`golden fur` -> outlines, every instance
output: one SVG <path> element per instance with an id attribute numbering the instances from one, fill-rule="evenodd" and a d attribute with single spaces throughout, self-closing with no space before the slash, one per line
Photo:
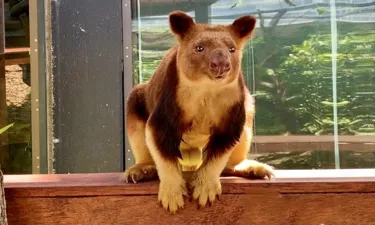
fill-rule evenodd
<path id="1" fill-rule="evenodd" d="M 202 208 L 208 202 L 212 203 L 221 192 L 220 175 L 233 175 L 251 178 L 270 178 L 273 174 L 271 166 L 252 160 L 247 160 L 247 155 L 250 148 L 252 137 L 253 119 L 255 114 L 254 105 L 254 100 L 244 83 L 241 69 L 242 49 L 247 40 L 251 37 L 255 24 L 255 18 L 250 16 L 241 17 L 228 26 L 219 25 L 195 24 L 191 17 L 180 11 L 170 13 L 170 25 L 172 31 L 180 42 L 166 53 L 149 82 L 135 86 L 127 102 L 126 121 L 127 134 L 137 163 L 125 171 L 125 180 L 131 182 L 159 178 L 160 182 L 158 198 L 164 208 L 174 213 L 185 204 L 183 197 L 187 195 L 187 183 L 191 186 L 193 198 L 197 200 Z M 195 170 L 192 180 L 184 181 L 182 174 L 182 170 Z M 213 62 L 219 62 L 220 69 L 213 68 Z M 221 72 L 224 64 L 227 72 Z"/>

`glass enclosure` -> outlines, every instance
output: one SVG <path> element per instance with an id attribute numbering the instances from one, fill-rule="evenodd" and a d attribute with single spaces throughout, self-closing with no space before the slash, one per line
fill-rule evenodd
<path id="1" fill-rule="evenodd" d="M 30 42 L 29 27 L 29 10 L 28 1 L 20 0 L 1 0 L 1 7 L 2 18 L 1 29 L 2 33 L 1 38 L 1 45 L 5 45 L 2 60 L 0 78 L 0 164 L 4 173 L 31 173 L 32 168 L 31 127 L 31 99 L 30 65 L 29 46 Z"/>
<path id="2" fill-rule="evenodd" d="M 4 174 L 15 174 L 41 172 L 57 173 L 118 172 L 131 165 L 133 161 L 124 130 L 124 102 L 133 85 L 148 81 L 166 51 L 177 43 L 168 27 L 168 14 L 174 10 L 182 10 L 192 16 L 196 22 L 214 24 L 230 24 L 235 18 L 250 14 L 257 18 L 255 37 L 248 42 L 244 50 L 243 69 L 247 85 L 256 100 L 255 135 L 249 158 L 254 158 L 282 169 L 375 168 L 375 2 L 371 0 L 270 0 L 266 1 L 256 0 L 165 0 L 161 1 L 131 0 L 131 9 L 124 13 L 129 1 L 121 0 L 106 1 L 96 0 L 81 0 L 50 1 L 51 16 L 43 18 L 44 9 L 34 6 L 44 7 L 45 1 L 10 0 L 0 0 L 1 41 L 0 46 L 0 164 Z M 38 19 L 30 20 L 29 3 L 31 16 L 38 13 Z M 39 65 L 30 70 L 30 61 Z M 31 99 L 31 91 L 36 94 Z M 48 28 L 46 20 L 51 22 Z M 129 54 L 131 48 L 134 55 Z"/>
<path id="3" fill-rule="evenodd" d="M 244 48 L 243 68 L 247 85 L 256 99 L 255 136 L 250 157 L 270 164 L 279 169 L 318 169 L 341 168 L 375 168 L 375 3 L 370 0 L 345 0 L 341 1 L 305 0 L 286 1 L 274 0 L 265 1 L 205 0 L 203 1 L 133 1 L 133 80 L 134 84 L 147 82 L 167 49 L 177 43 L 169 30 L 168 23 L 168 13 L 175 9 L 185 11 L 198 22 L 213 24 L 230 24 L 235 18 L 249 13 L 257 17 L 256 35 Z"/>

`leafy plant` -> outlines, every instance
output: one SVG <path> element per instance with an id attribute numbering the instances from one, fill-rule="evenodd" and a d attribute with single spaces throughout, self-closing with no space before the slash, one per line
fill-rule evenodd
<path id="1" fill-rule="evenodd" d="M 5 132 L 15 124 L 13 123 L 11 124 L 10 124 L 4 127 L 0 128 L 0 134 L 1 134 Z"/>
<path id="2" fill-rule="evenodd" d="M 333 107 L 336 106 L 338 111 L 338 126 L 340 134 L 349 134 L 368 135 L 375 134 L 375 90 L 373 85 L 375 81 L 375 30 L 366 30 L 359 24 L 357 28 L 352 24 L 342 24 L 338 26 L 337 83 L 337 102 L 333 103 L 332 74 L 332 49 L 330 23 L 326 21 L 320 21 L 315 24 L 302 27 L 291 35 L 285 34 L 282 29 L 262 29 L 263 35 L 254 38 L 244 47 L 243 68 L 247 85 L 256 96 L 256 135 L 283 134 L 332 134 L 334 125 Z M 174 37 L 168 33 L 168 27 L 142 33 L 142 73 L 143 82 L 148 80 L 156 68 L 166 50 L 174 44 Z M 134 75 L 138 76 L 138 50 L 134 51 Z M 318 7 L 317 14 L 322 15 L 328 13 Z M 135 77 L 135 83 L 139 83 Z"/>
<path id="3" fill-rule="evenodd" d="M 298 133 L 329 134 L 333 132 L 334 121 L 333 108 L 332 70 L 331 39 L 330 34 L 320 34 L 318 35 L 312 35 L 300 45 L 293 45 L 289 54 L 270 76 L 277 79 L 271 83 L 263 82 L 264 90 L 273 97 L 269 98 L 277 102 L 283 108 L 290 113 L 294 113 L 294 120 L 302 125 Z M 339 39 L 339 47 L 337 57 L 337 103 L 335 104 L 338 110 L 338 125 L 340 134 L 375 134 L 375 118 L 373 102 L 375 102 L 375 91 L 373 87 L 374 82 L 375 62 L 375 31 L 373 32 L 349 33 Z"/>

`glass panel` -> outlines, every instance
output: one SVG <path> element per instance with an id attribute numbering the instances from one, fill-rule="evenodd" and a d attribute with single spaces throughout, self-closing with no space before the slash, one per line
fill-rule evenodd
<path id="1" fill-rule="evenodd" d="M 345 142 L 346 138 L 352 136 L 353 140 L 357 142 L 352 146 L 344 144 L 339 145 L 341 168 L 350 168 L 375 167 L 375 95 L 375 2 L 368 0 L 351 0 L 353 4 L 349 4 L 345 7 L 338 8 L 339 4 L 336 4 L 337 12 L 337 42 L 333 44 L 337 45 L 337 104 L 339 141 Z"/>
<path id="2" fill-rule="evenodd" d="M 31 173 L 32 168 L 31 147 L 31 109 L 30 96 L 31 92 L 30 79 L 29 37 L 29 12 L 28 1 L 14 0 L 5 0 L 0 8 L 2 14 L 4 13 L 1 23 L 1 30 L 6 32 L 1 34 L 1 42 L 5 44 L 4 54 L 2 54 L 2 59 L 0 79 L 0 159 L 1 168 L 5 174 L 14 174 Z"/>
<path id="3" fill-rule="evenodd" d="M 230 24 L 234 19 L 246 14 L 251 14 L 257 17 L 256 35 L 244 48 L 243 67 L 247 85 L 256 99 L 256 114 L 254 130 L 255 135 L 250 157 L 273 165 L 279 169 L 317 169 L 340 168 L 375 168 L 375 162 L 375 69 L 375 4 L 372 0 L 344 1 L 299 0 L 293 1 L 284 1 L 274 0 L 268 1 L 209 0 L 188 2 L 180 1 L 133 1 L 134 71 L 133 78 L 134 84 L 147 82 L 166 51 L 177 42 L 168 29 L 168 13 L 176 9 L 186 12 L 199 22 L 207 22 L 211 24 Z"/>

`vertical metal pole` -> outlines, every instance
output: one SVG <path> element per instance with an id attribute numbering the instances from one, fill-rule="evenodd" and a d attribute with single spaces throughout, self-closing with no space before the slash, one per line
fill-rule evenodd
<path id="1" fill-rule="evenodd" d="M 123 82 L 124 104 L 124 133 L 125 161 L 124 165 L 125 169 L 134 164 L 134 157 L 131 151 L 130 145 L 127 137 L 126 126 L 125 114 L 126 110 L 126 102 L 133 87 L 133 71 L 132 48 L 132 27 L 131 4 L 131 0 L 123 0 L 122 3 L 123 28 Z"/>
<path id="2" fill-rule="evenodd" d="M 32 174 L 47 173 L 47 161 L 46 138 L 46 94 L 45 65 L 45 37 L 44 14 L 44 0 L 29 1 L 30 31 L 30 52 L 31 74 L 31 106 L 32 140 Z"/>
<path id="3" fill-rule="evenodd" d="M 336 169 L 340 169 L 340 158 L 339 145 L 338 134 L 339 136 L 338 127 L 338 123 L 337 100 L 337 25 L 336 8 L 336 4 L 335 0 L 330 0 L 331 20 L 331 44 L 332 58 L 331 56 L 332 62 L 332 94 L 333 106 L 334 136 L 334 145 L 335 163 L 335 167 Z"/>
<path id="4" fill-rule="evenodd" d="M 136 6 L 137 10 L 137 22 L 138 32 L 137 34 L 138 38 L 137 42 L 138 41 L 137 46 L 139 50 L 138 53 L 138 81 L 139 83 L 143 83 L 142 63 L 142 40 L 142 33 L 141 28 L 142 30 L 141 15 L 141 4 L 140 0 L 137 0 Z"/>
<path id="5" fill-rule="evenodd" d="M 45 84 L 46 90 L 46 139 L 45 144 L 46 142 L 47 160 L 47 173 L 52 174 L 50 173 L 55 173 L 54 162 L 54 147 L 53 116 L 53 104 L 54 106 L 53 89 L 52 56 L 52 31 L 51 22 L 52 24 L 51 15 L 51 0 L 45 0 L 44 3 L 45 39 L 44 37 L 45 47 L 45 72 L 46 80 L 45 78 L 46 86 Z"/>
<path id="6" fill-rule="evenodd" d="M 195 3 L 195 22 L 198 23 L 205 23 L 209 24 L 210 23 L 209 18 L 211 13 L 211 9 L 209 4 Z"/>
<path id="7" fill-rule="evenodd" d="M 8 125 L 7 113 L 6 94 L 6 89 L 5 66 L 5 37 L 4 4 L 4 0 L 0 0 L 0 38 L 0 129 Z M 9 159 L 8 138 L 8 134 L 9 133 L 5 132 L 0 135 L 0 167 L 2 167 L 4 173 L 8 173 L 9 169 Z"/>

